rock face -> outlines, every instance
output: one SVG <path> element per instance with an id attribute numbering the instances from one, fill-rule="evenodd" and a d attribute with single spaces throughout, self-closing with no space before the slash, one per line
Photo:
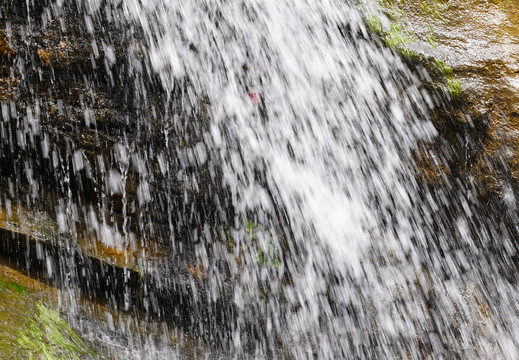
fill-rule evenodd
<path id="1" fill-rule="evenodd" d="M 424 79 L 431 87 L 442 88 L 454 98 L 449 104 L 440 106 L 433 116 L 441 136 L 435 144 L 425 145 L 418 162 L 422 179 L 432 184 L 438 184 L 461 174 L 472 176 L 479 195 L 486 198 L 498 195 L 502 197 L 509 193 L 510 188 L 517 189 L 519 177 L 519 140 L 518 136 L 519 94 L 519 3 L 512 0 L 403 0 L 399 1 L 385 0 L 377 10 L 368 10 L 368 20 L 376 28 L 379 24 L 379 29 L 388 44 L 388 37 L 394 43 L 394 29 L 399 29 L 399 41 L 395 46 L 403 53 L 421 62 L 429 70 Z M 452 79 L 459 82 L 461 93 L 452 90 Z"/>
<path id="2" fill-rule="evenodd" d="M 75 265 L 84 266 L 94 285 L 85 292 L 130 291 L 135 307 L 149 307 L 149 312 L 165 318 L 164 311 L 184 307 L 183 313 L 170 315 L 196 328 L 201 317 L 212 323 L 204 331 L 228 324 L 229 301 L 223 296 L 216 302 L 207 301 L 198 284 L 205 281 L 214 285 L 220 280 L 215 273 L 207 274 L 201 264 L 194 263 L 196 243 L 203 237 L 217 237 L 214 230 L 226 220 L 224 190 L 214 188 L 219 170 L 211 165 L 203 134 L 208 122 L 204 98 L 190 108 L 181 83 L 174 85 L 177 90 L 172 99 L 166 95 L 152 71 L 138 31 L 123 24 L 88 17 L 74 4 L 60 9 L 44 1 L 0 1 L 0 233 L 8 246 L 2 252 L 14 258 L 20 244 L 27 244 L 25 251 L 36 254 L 43 249 L 56 262 L 72 253 Z M 472 179 L 477 193 L 481 198 L 507 197 L 519 189 L 519 5 L 516 0 L 383 0 L 372 26 L 384 41 L 427 69 L 422 75 L 427 88 L 439 137 L 432 143 L 422 144 L 416 156 L 419 176 L 429 187 L 439 188 L 461 177 Z M 143 278 L 146 262 L 151 256 L 167 268 L 169 278 L 159 284 L 153 276 Z M 73 243 L 80 251 L 62 252 L 53 235 L 68 234 L 66 247 Z M 475 308 L 468 309 L 482 319 L 471 327 L 491 326 L 486 313 Z M 469 304 L 480 303 L 475 286 L 466 291 Z M 105 267 L 104 280 L 125 280 L 112 287 L 95 277 Z M 48 214 L 45 226 L 38 222 L 38 209 Z M 207 303 L 206 310 L 188 302 L 194 298 Z M 49 273 L 47 258 L 38 259 L 43 272 Z M 261 263 L 275 268 L 277 260 L 262 258 Z M 38 245 L 38 235 L 47 238 L 46 246 Z M 119 10 L 106 7 L 107 18 Z M 173 275 L 180 274 L 181 281 L 175 282 Z M 172 296 L 171 290 L 186 296 Z M 187 304 L 199 313 L 193 315 Z M 150 293 L 140 293 L 145 286 Z"/>
<path id="3" fill-rule="evenodd" d="M 214 213 L 207 200 L 210 175 L 207 170 L 207 156 L 201 137 L 207 117 L 202 113 L 181 108 L 182 95 L 172 98 L 166 95 L 150 71 L 144 47 L 138 43 L 138 34 L 120 24 L 90 18 L 73 4 L 68 7 L 43 6 L 44 1 L 18 8 L 14 2 L 0 2 L 1 19 L 0 24 L 0 96 L 2 120 L 0 124 L 0 186 L 3 190 L 1 196 L 3 203 L 16 202 L 27 208 L 49 211 L 56 221 L 67 212 L 76 212 L 74 222 L 60 225 L 70 228 L 81 227 L 101 229 L 103 224 L 116 228 L 125 239 L 133 232 L 146 241 L 170 244 L 171 232 L 179 237 L 190 229 L 194 220 L 167 213 L 172 205 L 202 209 L 199 213 Z M 166 111 L 175 122 L 163 124 Z"/>
<path id="4" fill-rule="evenodd" d="M 519 3 L 512 1 L 452 1 L 446 5 L 441 15 L 443 21 L 438 21 L 433 27 L 437 41 L 436 47 L 416 41 L 416 49 L 427 55 L 442 59 L 450 65 L 461 81 L 464 94 L 463 98 L 464 102 L 457 120 L 469 122 L 478 119 L 484 118 L 488 127 L 481 139 L 482 146 L 468 167 L 470 174 L 483 183 L 486 191 L 502 193 L 507 184 L 516 186 L 519 179 L 518 157 L 519 145 L 518 131 L 519 77 Z M 410 24 L 420 24 L 420 17 L 410 18 Z M 426 29 L 416 27 L 417 33 Z"/>
<path id="5" fill-rule="evenodd" d="M 214 230 L 223 215 L 216 210 L 218 192 L 212 187 L 218 170 L 212 167 L 202 136 L 208 122 L 204 100 L 189 107 L 181 83 L 176 84 L 174 94 L 166 94 L 151 71 L 145 47 L 140 44 L 138 31 L 120 22 L 110 21 L 120 10 L 107 4 L 105 19 L 92 18 L 75 3 L 58 7 L 47 1 L 0 1 L 0 230 L 3 239 L 1 253 L 21 265 L 31 265 L 45 276 L 67 283 L 70 277 L 92 275 L 94 287 L 83 290 L 90 296 L 124 299 L 128 291 L 136 308 L 161 317 L 178 318 L 188 327 L 201 328 L 195 309 L 205 319 L 212 310 L 214 321 L 220 321 L 229 305 L 208 303 L 198 277 L 190 270 L 195 262 L 195 246 L 203 240 L 202 230 L 205 224 Z M 45 214 L 45 223 L 38 221 L 39 214 Z M 34 259 L 22 259 L 26 253 Z"/>
<path id="6" fill-rule="evenodd" d="M 366 21 L 379 39 L 402 54 L 423 80 L 426 96 L 438 134 L 433 142 L 421 144 L 416 153 L 417 174 L 423 187 L 424 201 L 429 201 L 434 209 L 423 216 L 425 222 L 434 223 L 434 232 L 452 231 L 447 244 L 441 244 L 440 263 L 457 251 L 469 255 L 468 276 L 447 274 L 448 279 L 441 278 L 442 272 L 431 273 L 431 284 L 439 278 L 439 282 L 451 281 L 456 284 L 459 300 L 455 310 L 438 306 L 443 291 L 428 285 L 429 281 L 421 281 L 420 290 L 424 291 L 427 305 L 423 307 L 434 317 L 439 315 L 451 323 L 452 337 L 441 337 L 442 346 L 449 351 L 449 356 L 495 358 L 506 358 L 506 351 L 495 345 L 499 343 L 494 330 L 502 320 L 499 300 L 488 296 L 493 281 L 473 275 L 486 270 L 485 262 L 492 263 L 494 273 L 510 282 L 514 288 L 517 284 L 517 253 L 519 241 L 516 200 L 519 193 L 518 173 L 519 137 L 518 107 L 519 101 L 519 2 L 502 0 L 382 0 L 366 11 Z M 420 342 L 431 332 L 418 330 L 416 335 L 424 357 L 435 354 Z M 437 239 L 433 236 L 427 239 L 427 251 L 433 248 Z M 461 334 L 474 333 L 477 339 L 468 343 Z M 467 238 L 479 239 L 475 243 L 464 244 Z M 418 320 L 427 325 L 426 316 Z M 453 86 L 459 81 L 459 91 Z"/>

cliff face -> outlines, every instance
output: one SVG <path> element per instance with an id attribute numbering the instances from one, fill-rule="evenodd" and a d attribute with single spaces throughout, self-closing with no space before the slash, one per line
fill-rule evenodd
<path id="1" fill-rule="evenodd" d="M 21 5 L 12 1 L 2 1 L 0 5 L 0 95 L 2 114 L 0 149 L 0 182 L 2 203 L 17 202 L 19 206 L 47 212 L 56 220 L 65 212 L 76 211 L 75 220 L 65 225 L 70 229 L 90 228 L 92 213 L 96 222 L 105 224 L 124 236 L 131 233 L 144 240 L 142 244 L 103 244 L 117 249 L 147 247 L 148 240 L 170 246 L 170 235 L 188 238 L 192 229 L 206 222 L 216 225 L 224 222 L 225 215 L 217 211 L 224 201 L 221 189 L 215 189 L 216 167 L 211 164 L 202 136 L 209 123 L 203 99 L 189 108 L 180 82 L 172 99 L 165 93 L 151 68 L 141 33 L 122 20 L 112 21 L 120 10 L 106 6 L 103 19 L 93 18 L 75 4 L 63 8 L 41 1 Z M 422 73 L 425 86 L 435 104 L 433 117 L 440 135 L 434 142 L 421 145 L 417 153 L 418 176 L 428 185 L 443 184 L 461 176 L 469 176 L 481 197 L 503 196 L 516 190 L 519 179 L 519 100 L 519 5 L 513 0 L 476 1 L 444 0 L 383 0 L 367 16 L 369 24 L 386 44 L 392 46 L 409 58 L 412 65 L 422 64 L 427 71 Z M 103 238 L 100 228 L 93 237 Z M 179 213 L 171 214 L 170 208 L 177 208 Z M 200 215 L 186 216 L 185 211 Z"/>
<path id="2" fill-rule="evenodd" d="M 168 292 L 174 287 L 182 287 L 194 278 L 190 268 L 195 266 L 194 248 L 203 238 L 198 230 L 208 223 L 215 224 L 220 220 L 214 200 L 217 195 L 211 176 L 217 176 L 211 166 L 202 138 L 208 123 L 204 101 L 189 107 L 181 83 L 175 85 L 175 94 L 166 94 L 151 71 L 145 48 L 139 41 L 142 35 L 121 19 L 114 21 L 120 9 L 106 5 L 102 19 L 93 18 L 75 3 L 58 7 L 49 2 L 0 1 L 0 252 L 16 263 L 41 272 L 44 277 L 81 287 L 89 283 L 83 290 L 90 296 L 120 300 L 128 298 L 134 307 L 144 310 L 144 303 L 162 298 L 173 314 L 177 298 L 186 295 L 181 311 L 184 323 L 188 325 L 189 290 Z M 160 304 L 146 310 L 152 313 L 161 313 Z"/>
<path id="3" fill-rule="evenodd" d="M 519 3 L 511 1 L 454 1 L 445 10 L 442 21 L 435 25 L 438 43 L 435 48 L 417 42 L 417 47 L 426 55 L 444 59 L 448 62 L 461 81 L 464 94 L 461 108 L 458 115 L 458 121 L 465 122 L 483 118 L 487 127 L 480 137 L 481 146 L 468 166 L 468 171 L 478 181 L 483 182 L 485 190 L 503 195 L 503 191 L 508 187 L 517 188 L 519 140 L 518 136 L 519 72 Z"/>
<path id="4" fill-rule="evenodd" d="M 406 0 L 396 1 L 388 0 L 380 2 L 381 6 L 368 12 L 368 21 L 378 29 L 385 41 L 397 38 L 395 47 L 414 62 L 423 63 L 428 73 L 424 79 L 430 88 L 442 90 L 450 99 L 439 106 L 433 116 L 440 134 L 435 143 L 425 145 L 418 157 L 422 179 L 431 183 L 440 183 L 457 176 L 470 176 L 479 195 L 485 198 L 498 196 L 502 198 L 516 192 L 519 178 L 519 150 L 518 125 L 519 107 L 519 3 L 511 0 L 473 0 L 469 1 L 453 0 Z"/>
<path id="5" fill-rule="evenodd" d="M 189 230 L 194 220 L 168 213 L 168 207 L 175 203 L 179 208 L 194 207 L 205 213 L 214 213 L 207 199 L 210 195 L 207 159 L 201 137 L 208 120 L 203 113 L 203 103 L 194 111 L 180 105 L 184 100 L 180 83 L 177 96 L 167 96 L 150 71 L 145 47 L 139 43 L 139 32 L 121 22 L 111 21 L 109 15 L 116 16 L 116 9 L 107 8 L 104 20 L 92 18 L 75 4 L 59 7 L 40 2 L 20 6 L 10 1 L 0 3 L 0 99 L 2 106 L 0 149 L 0 180 L 2 202 L 16 202 L 21 206 L 47 212 L 55 219 L 73 208 L 75 220 L 65 226 L 70 229 L 83 226 L 91 228 L 89 218 L 114 228 L 124 237 L 131 232 L 150 241 L 169 244 L 171 232 L 179 234 Z M 164 124 L 165 112 L 169 122 Z"/>

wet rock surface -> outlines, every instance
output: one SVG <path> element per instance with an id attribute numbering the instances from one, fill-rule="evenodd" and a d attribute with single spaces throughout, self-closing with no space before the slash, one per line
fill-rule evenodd
<path id="1" fill-rule="evenodd" d="M 405 56 L 411 65 L 421 64 L 424 68 L 417 71 L 427 89 L 429 106 L 433 109 L 432 117 L 439 134 L 433 143 L 425 144 L 417 154 L 417 162 L 420 179 L 434 186 L 458 180 L 472 182 L 478 197 L 488 200 L 509 198 L 510 193 L 517 194 L 518 185 L 517 170 L 517 117 L 519 66 L 519 42 L 518 3 L 513 1 L 404 0 L 400 1 L 385 0 L 369 3 L 365 10 L 368 26 L 381 37 L 383 41 Z"/>
<path id="2" fill-rule="evenodd" d="M 176 84 L 176 98 L 167 97 L 151 70 L 145 47 L 139 43 L 140 36 L 135 29 L 109 20 L 118 14 L 115 9 L 106 8 L 106 18 L 92 19 L 76 3 L 57 7 L 50 2 L 30 2 L 0 1 L 0 225 L 1 251 L 12 263 L 47 279 L 56 286 L 77 288 L 86 297 L 109 304 L 111 308 L 145 314 L 179 324 L 199 335 L 213 339 L 208 329 L 229 325 L 230 318 L 224 316 L 233 307 L 226 297 L 213 303 L 205 289 L 206 275 L 201 276 L 202 265 L 196 262 L 195 248 L 207 237 L 200 228 L 200 224 L 217 222 L 220 216 L 215 210 L 210 168 L 202 132 L 208 122 L 204 100 L 193 110 L 184 105 L 187 98 L 180 84 Z M 163 118 L 172 119 L 168 124 L 163 124 Z M 169 212 L 173 206 L 178 213 Z"/>
<path id="3" fill-rule="evenodd" d="M 448 101 L 444 101 L 433 114 L 440 136 L 434 144 L 427 145 L 425 151 L 433 150 L 420 159 L 422 178 L 433 183 L 440 183 L 458 176 L 470 176 L 473 180 L 479 196 L 488 199 L 494 197 L 506 198 L 510 191 L 517 194 L 518 184 L 518 156 L 519 144 L 517 135 L 519 94 L 519 4 L 514 1 L 503 0 L 447 1 L 426 0 L 422 1 L 390 1 L 382 2 L 387 21 L 401 24 L 410 40 L 404 46 L 428 68 L 428 75 L 424 80 L 433 87 L 442 88 L 445 81 L 439 63 L 445 64 L 460 82 L 461 94 Z"/>
<path id="4" fill-rule="evenodd" d="M 427 274 L 415 298 L 403 301 L 408 307 L 416 306 L 416 299 L 422 299 L 420 310 L 414 309 L 409 313 L 428 312 L 418 321 L 423 328 L 409 343 L 418 347 L 417 352 L 426 358 L 445 351 L 446 357 L 491 358 L 508 358 L 507 350 L 499 346 L 499 340 L 494 331 L 504 320 L 500 312 L 501 296 L 488 290 L 488 284 L 494 281 L 477 274 L 479 269 L 486 269 L 491 274 L 497 274 L 516 286 L 518 265 L 517 198 L 519 187 L 516 171 L 519 152 L 517 117 L 519 65 L 519 3 L 514 1 L 401 0 L 378 2 L 366 11 L 366 21 L 376 39 L 392 47 L 405 58 L 423 83 L 424 99 L 428 104 L 433 122 L 438 132 L 433 141 L 421 144 L 415 154 L 415 166 L 423 196 L 422 201 L 431 204 L 432 211 L 422 214 L 423 227 L 431 226 L 433 234 L 447 230 L 452 237 L 450 242 L 437 244 L 434 237 L 424 240 L 427 251 L 437 246 L 441 249 L 437 255 L 441 260 L 450 259 L 461 266 L 458 273 L 449 272 L 440 280 Z M 450 327 L 434 339 L 425 319 L 439 316 L 449 320 Z M 437 307 L 445 293 L 458 294 L 457 304 L 453 308 Z M 436 289 L 431 284 L 443 281 L 454 287 L 447 290 L 444 283 Z M 461 92 L 450 86 L 454 81 L 459 81 Z M 468 254 L 464 259 L 456 259 L 458 253 Z M 464 243 L 468 237 L 476 240 L 468 244 Z M 478 335 L 473 338 L 465 336 L 471 332 Z"/>
<path id="5" fill-rule="evenodd" d="M 97 353 L 83 358 L 95 358 L 99 356 L 108 359 L 176 358 L 180 359 L 219 358 L 201 338 L 193 337 L 163 321 L 149 321 L 145 318 L 114 310 L 107 304 L 102 304 L 83 298 L 68 297 L 65 290 L 51 286 L 46 280 L 18 269 L 4 257 L 0 257 L 0 329 L 2 336 L 0 340 L 0 353 L 3 359 L 18 359 L 25 358 L 31 354 L 37 358 L 44 355 L 33 347 L 25 348 L 19 344 L 21 334 L 31 336 L 28 327 L 38 313 L 38 306 L 44 306 L 61 315 L 88 346 Z M 59 346 L 53 347 L 52 342 L 44 341 L 38 345 L 54 351 L 59 350 Z M 150 335 L 154 337 L 156 342 L 150 342 Z M 75 355 L 69 353 L 67 359 Z"/>
<path id="6" fill-rule="evenodd" d="M 150 72 L 148 60 L 132 29 L 118 28 L 108 21 L 100 22 L 95 19 L 75 20 L 85 15 L 73 6 L 58 11 L 51 6 L 40 12 L 31 8 L 32 23 L 22 17 L 10 16 L 1 22 L 0 53 L 2 60 L 2 77 L 0 81 L 2 105 L 2 169 L 0 184 L 9 189 L 12 198 L 25 198 L 24 205 L 34 207 L 41 201 L 44 210 L 61 206 L 56 200 L 69 197 L 79 208 L 91 206 L 98 218 L 112 208 L 111 216 L 102 220 L 118 227 L 121 232 L 138 231 L 154 241 L 169 243 L 168 234 L 173 227 L 178 233 L 190 228 L 190 224 L 181 224 L 179 219 L 171 220 L 162 212 L 153 210 L 170 202 L 176 202 L 180 206 L 208 207 L 207 192 L 209 173 L 201 168 L 208 159 L 199 134 L 192 132 L 193 120 L 199 125 L 206 121 L 203 114 L 187 114 L 178 108 L 178 99 L 168 99 Z M 161 122 L 164 111 L 171 111 L 177 121 L 165 127 Z M 152 229 L 142 227 L 143 219 L 148 219 L 155 224 Z M 139 81 L 139 77 L 146 78 L 138 92 L 133 84 Z M 167 141 L 172 153 L 154 150 L 164 149 Z M 10 11 L 11 2 L 5 2 L 3 12 Z M 76 220 L 85 223 L 85 214 L 79 214 Z M 185 161 L 192 162 L 175 168 L 170 166 Z M 192 171 L 184 173 L 178 171 L 190 167 Z M 125 221 L 128 215 L 132 221 Z"/>

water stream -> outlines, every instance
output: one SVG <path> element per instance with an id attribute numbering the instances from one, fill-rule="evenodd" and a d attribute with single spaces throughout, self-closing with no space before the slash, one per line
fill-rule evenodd
<path id="1" fill-rule="evenodd" d="M 517 292 L 511 277 L 515 218 L 512 211 L 513 194 L 503 217 L 494 216 L 476 198 L 470 183 L 456 182 L 435 191 L 420 183 L 413 168 L 413 150 L 437 134 L 428 116 L 436 100 L 421 85 L 417 75 L 401 57 L 370 38 L 357 3 L 340 0 L 218 0 L 182 1 L 160 0 L 88 0 L 70 4 L 60 1 L 46 5 L 34 23 L 53 23 L 73 13 L 94 49 L 90 59 L 103 63 L 75 81 L 94 99 L 96 89 L 104 89 L 122 104 L 115 121 L 105 123 L 94 110 L 100 101 L 85 98 L 64 146 L 52 137 L 62 129 L 56 125 L 45 126 L 46 100 L 39 100 L 22 58 L 15 64 L 34 103 L 23 108 L 2 102 L 2 154 L 9 181 L 0 198 L 4 209 L 34 208 L 56 222 L 57 244 L 68 236 L 89 248 L 104 246 L 111 255 L 132 251 L 137 260 L 114 264 L 126 269 L 105 284 L 85 256 L 58 256 L 40 265 L 48 277 L 57 277 L 70 288 L 68 303 L 94 290 L 121 311 L 135 306 L 151 317 L 145 321 L 170 321 L 201 338 L 225 358 L 350 359 L 457 358 L 515 358 L 517 353 Z M 49 89 L 75 77 L 54 72 Z M 145 354 L 167 358 L 175 355 L 158 349 Z M 132 288 L 138 277 L 147 285 L 141 293 Z M 83 285 L 87 276 L 88 271 L 99 283 Z M 71 113 L 57 101 L 56 112 Z M 151 248 L 159 254 L 167 247 L 167 257 L 152 254 Z M 38 29 L 28 21 L 28 33 Z"/>

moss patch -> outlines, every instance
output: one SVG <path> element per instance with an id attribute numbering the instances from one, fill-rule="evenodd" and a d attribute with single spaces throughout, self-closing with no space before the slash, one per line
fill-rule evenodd
<path id="1" fill-rule="evenodd" d="M 389 31 L 385 34 L 385 43 L 390 47 L 395 48 L 399 52 L 405 56 L 410 57 L 416 53 L 407 47 L 407 45 L 413 42 L 411 34 L 404 30 L 403 26 L 397 22 L 391 24 Z"/>
<path id="2" fill-rule="evenodd" d="M 27 291 L 26 287 L 17 283 L 8 281 L 4 279 L 0 278 L 0 290 L 4 291 L 9 290 L 16 293 L 21 293 Z"/>
<path id="3" fill-rule="evenodd" d="M 440 71 L 443 76 L 444 76 L 446 85 L 442 86 L 443 91 L 449 94 L 453 98 L 458 98 L 461 94 L 461 81 L 453 75 L 453 69 L 449 66 L 443 61 L 435 58 L 434 62 L 436 66 Z"/>
<path id="4" fill-rule="evenodd" d="M 0 335 L 0 359 L 45 359 L 49 360 L 60 359 L 76 359 L 99 358 L 95 353 L 70 327 L 60 316 L 58 312 L 47 306 L 24 286 L 0 277 Z"/>
<path id="5" fill-rule="evenodd" d="M 369 30 L 381 37 L 384 41 L 386 45 L 394 49 L 407 58 L 417 58 L 417 53 L 409 45 L 413 43 L 417 38 L 426 41 L 433 47 L 437 47 L 438 41 L 435 32 L 435 26 L 440 22 L 446 23 L 443 13 L 451 6 L 450 1 L 446 0 L 424 0 L 420 1 L 404 0 L 379 0 L 379 16 L 371 15 L 366 15 L 366 24 Z M 438 87 L 454 99 L 460 97 L 462 90 L 462 85 L 460 80 L 454 74 L 452 68 L 443 61 L 435 58 L 424 61 L 424 65 L 430 69 L 435 68 L 439 70 Z M 412 31 L 409 21 L 409 14 L 420 14 L 422 19 L 427 23 L 428 33 L 424 35 L 419 36 Z M 380 16 L 388 20 L 389 20 L 389 25 L 384 26 Z"/>
<path id="6" fill-rule="evenodd" d="M 258 265 L 266 267 L 277 268 L 281 266 L 280 246 L 276 238 L 268 233 L 263 226 L 247 219 L 244 223 L 245 234 L 243 234 L 239 250 L 240 255 L 236 260 L 239 264 L 245 252 L 249 255 L 249 256 L 255 252 Z M 225 234 L 226 243 L 230 249 L 235 248 L 236 242 L 227 230 Z"/>
<path id="7" fill-rule="evenodd" d="M 33 318 L 29 318 L 27 324 L 19 329 L 17 335 L 17 342 L 20 347 L 27 355 L 29 359 L 38 359 L 42 358 L 50 360 L 55 359 L 82 359 L 86 356 L 93 358 L 98 358 L 94 351 L 89 347 L 85 343 L 70 327 L 60 316 L 57 312 L 47 307 L 40 303 L 36 304 L 37 313 Z"/>

